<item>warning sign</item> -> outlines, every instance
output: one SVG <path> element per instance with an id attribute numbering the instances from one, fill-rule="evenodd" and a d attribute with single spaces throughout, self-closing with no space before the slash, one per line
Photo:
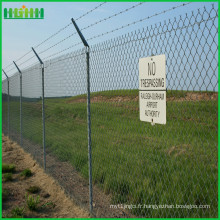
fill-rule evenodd
<path id="1" fill-rule="evenodd" d="M 140 120 L 143 121 L 152 122 L 150 123 L 166 124 L 166 85 L 165 62 L 165 55 L 158 55 L 160 56 L 155 56 L 144 58 L 139 59 L 139 96 L 140 116 Z"/>

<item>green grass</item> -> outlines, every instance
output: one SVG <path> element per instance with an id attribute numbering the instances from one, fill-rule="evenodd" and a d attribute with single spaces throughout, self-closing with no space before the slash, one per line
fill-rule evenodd
<path id="1" fill-rule="evenodd" d="M 3 176 L 3 181 L 8 182 L 8 181 L 12 181 L 13 180 L 12 173 L 4 173 Z"/>
<path id="2" fill-rule="evenodd" d="M 11 164 L 7 164 L 3 163 L 2 166 L 2 173 L 14 173 L 15 171 L 15 165 Z"/>
<path id="3" fill-rule="evenodd" d="M 25 211 L 24 207 L 16 207 L 11 210 L 11 215 L 10 213 L 9 218 L 24 218 L 25 212 Z"/>
<path id="4" fill-rule="evenodd" d="M 35 197 L 34 197 L 31 195 L 26 194 L 25 196 L 26 202 L 28 209 L 32 211 L 36 211 L 38 208 L 38 206 L 40 202 L 40 198 L 39 196 Z"/>
<path id="5" fill-rule="evenodd" d="M 139 103 L 135 99 L 138 95 L 138 90 L 121 90 L 119 91 L 112 91 L 92 93 L 91 110 L 93 182 L 106 192 L 113 195 L 112 203 L 119 204 L 166 204 L 170 205 L 174 204 L 210 205 L 211 209 L 134 209 L 130 211 L 137 215 L 151 217 L 217 217 L 218 199 L 217 188 L 218 182 L 217 155 L 218 104 L 217 100 L 201 101 L 167 101 L 167 124 L 151 126 L 151 124 L 139 121 Z M 87 127 L 86 95 L 67 98 L 47 99 L 45 103 L 46 113 L 46 147 L 62 161 L 69 161 L 83 177 L 88 178 Z M 23 102 L 24 120 L 24 138 L 42 146 L 42 138 L 41 101 L 37 102 Z M 12 102 L 11 106 L 13 113 L 12 118 L 14 131 L 19 130 L 19 112 L 13 109 L 19 109 L 19 102 Z M 183 98 L 187 96 L 186 91 L 167 91 L 167 97 Z M 117 101 L 117 96 L 131 97 L 126 102 Z M 93 101 L 94 97 L 98 97 L 105 102 Z M 3 105 L 3 112 L 7 110 L 7 105 Z"/>

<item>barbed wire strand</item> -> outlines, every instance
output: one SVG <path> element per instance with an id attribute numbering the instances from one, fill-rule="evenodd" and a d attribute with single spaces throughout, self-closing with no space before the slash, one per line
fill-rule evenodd
<path id="1" fill-rule="evenodd" d="M 39 44 L 34 47 L 35 49 L 37 48 L 47 41 L 55 36 L 59 33 L 61 32 L 71 25 L 72 25 L 72 22 L 69 23 L 69 24 L 59 30 L 54 34 L 52 35 L 48 38 Z M 82 15 L 75 20 L 78 20 L 84 17 L 92 12 L 103 5 L 104 4 L 107 2 L 104 2 L 100 4 L 94 8 Z"/>
<path id="2" fill-rule="evenodd" d="M 122 29 L 127 27 L 138 23 L 159 15 L 164 14 L 170 11 L 174 10 L 178 8 L 183 7 L 189 4 L 191 4 L 191 2 L 187 3 L 186 3 L 173 7 L 170 8 L 161 12 L 155 14 L 138 20 L 128 24 L 124 25 L 120 27 L 107 32 L 105 32 L 101 34 L 94 36 L 88 39 L 87 40 L 87 41 L 95 39 L 103 36 L 114 32 Z M 45 59 L 47 59 L 56 55 L 57 55 L 78 45 L 82 43 L 80 42 L 78 43 L 77 43 L 56 53 L 44 58 Z"/>
<path id="3" fill-rule="evenodd" d="M 79 42 L 73 45 L 58 52 L 48 56 L 43 59 L 45 60 L 49 58 L 59 54 L 67 50 L 69 50 L 69 49 L 81 44 L 83 43 L 81 42 Z"/>
<path id="4" fill-rule="evenodd" d="M 64 30 L 71 25 L 72 25 L 72 22 L 71 22 L 65 26 L 57 31 L 57 32 L 53 34 L 49 37 L 34 47 L 35 49 L 37 48 L 55 36 Z M 78 20 L 81 19 L 94 11 L 103 5 L 107 3 L 108 2 L 102 2 L 102 3 L 90 10 L 76 19 L 74 20 Z M 17 62 L 22 59 L 30 53 L 33 51 L 31 50 L 29 51 L 21 57 L 16 60 L 16 62 Z M 6 69 L 14 64 L 12 63 L 10 64 L 3 69 Z M 29 60 L 28 58 L 27 62 Z M 23 61 L 22 65 L 24 63 Z M 21 65 L 20 63 L 19 65 Z"/>
<path id="5" fill-rule="evenodd" d="M 156 16 L 167 13 L 168 12 L 176 9 L 180 7 L 183 7 L 189 4 L 191 4 L 191 2 L 187 3 L 185 3 L 171 8 L 155 14 L 144 18 L 138 20 L 128 24 L 122 26 L 117 28 L 110 31 L 105 32 L 94 36 L 88 39 L 87 40 L 87 41 L 92 40 L 114 32 L 125 28 L 133 25 L 144 21 Z"/>
<path id="6" fill-rule="evenodd" d="M 141 2 L 137 4 L 132 6 L 132 7 L 127 8 L 119 12 L 107 17 L 96 22 L 91 24 L 86 27 L 82 28 L 81 31 L 88 29 L 92 27 L 108 20 L 119 15 L 123 15 L 122 14 L 127 12 L 147 2 Z M 44 53 L 49 50 L 53 48 L 54 47 L 55 47 L 66 40 L 70 38 L 76 34 L 78 33 L 76 32 L 74 32 L 74 33 L 66 37 L 60 41 L 47 48 L 39 53 L 40 54 Z"/>
<path id="7" fill-rule="evenodd" d="M 112 18 L 127 12 L 147 2 L 141 2 L 128 8 L 121 11 L 110 16 L 100 20 L 88 26 L 81 29 L 81 30 L 85 30 L 91 27 L 100 23 L 108 20 Z"/>
<path id="8" fill-rule="evenodd" d="M 8 66 L 4 67 L 4 70 L 7 70 L 11 65 L 12 67 L 13 63 L 9 64 Z"/>
<path id="9" fill-rule="evenodd" d="M 75 19 L 75 21 L 76 21 L 84 17 L 89 14 L 103 5 L 107 3 L 108 2 L 104 2 L 94 8 L 83 15 Z M 71 22 L 71 24 L 72 24 L 72 23 Z"/>
<path id="10" fill-rule="evenodd" d="M 17 68 L 15 67 L 13 67 L 7 71 L 7 74 L 11 72 L 13 70 Z"/>
<path id="11" fill-rule="evenodd" d="M 149 35 L 151 36 L 143 37 L 139 38 L 123 42 L 123 43 L 108 47 L 107 47 L 103 49 L 97 50 L 93 50 L 95 51 L 90 50 L 90 53 L 98 53 L 104 51 L 113 49 L 133 42 L 141 41 L 149 39 L 149 37 L 155 36 L 156 35 Z M 172 31 L 183 30 L 190 27 L 194 27 L 196 25 L 194 24 L 200 25 L 205 22 L 212 21 L 216 18 L 208 18 L 207 20 L 203 20 L 199 22 L 195 22 L 193 25 L 189 25 L 185 26 L 187 25 L 180 27 L 175 28 L 177 29 L 171 28 L 173 29 L 165 31 L 162 33 L 157 33 L 156 36 L 160 36 L 163 34 L 163 35 L 167 33 L 171 33 Z"/>

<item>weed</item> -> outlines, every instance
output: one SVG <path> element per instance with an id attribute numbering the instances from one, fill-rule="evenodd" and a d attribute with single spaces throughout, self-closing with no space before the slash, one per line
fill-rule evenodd
<path id="1" fill-rule="evenodd" d="M 33 211 L 37 210 L 38 206 L 38 205 L 40 202 L 40 197 L 38 196 L 35 198 L 31 195 L 26 194 L 25 197 L 27 205 L 29 209 L 29 210 Z"/>
<path id="2" fill-rule="evenodd" d="M 50 206 L 51 208 L 55 208 L 56 204 L 55 206 L 55 203 L 51 202 L 48 202 L 44 204 L 40 207 L 43 208 Z"/>
<path id="3" fill-rule="evenodd" d="M 5 201 L 8 199 L 9 193 L 8 189 L 2 189 L 2 200 Z"/>
<path id="4" fill-rule="evenodd" d="M 24 207 L 16 207 L 12 209 L 11 214 L 9 217 L 12 218 L 24 218 L 25 212 L 25 211 Z"/>
<path id="5" fill-rule="evenodd" d="M 32 176 L 32 173 L 30 169 L 26 169 L 22 171 L 20 175 L 21 176 L 25 177 L 29 177 Z"/>
<path id="6" fill-rule="evenodd" d="M 11 164 L 4 164 L 3 162 L 2 167 L 2 173 L 14 173 L 15 171 L 15 165 Z"/>
<path id="7" fill-rule="evenodd" d="M 27 190 L 28 192 L 33 193 L 34 193 L 34 194 L 39 192 L 40 190 L 41 189 L 37 186 L 30 186 Z"/>
<path id="8" fill-rule="evenodd" d="M 3 175 L 3 179 L 5 182 L 10 181 L 14 180 L 13 179 L 12 174 L 10 173 L 6 173 L 4 174 Z"/>

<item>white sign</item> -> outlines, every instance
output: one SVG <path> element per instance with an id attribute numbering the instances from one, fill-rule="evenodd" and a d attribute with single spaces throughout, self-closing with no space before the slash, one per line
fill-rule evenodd
<path id="1" fill-rule="evenodd" d="M 160 55 L 144 58 L 139 59 L 139 95 L 140 117 L 141 121 L 151 122 L 152 124 L 156 123 L 161 124 L 166 124 L 166 75 L 165 71 L 166 67 L 165 62 L 165 55 Z"/>

